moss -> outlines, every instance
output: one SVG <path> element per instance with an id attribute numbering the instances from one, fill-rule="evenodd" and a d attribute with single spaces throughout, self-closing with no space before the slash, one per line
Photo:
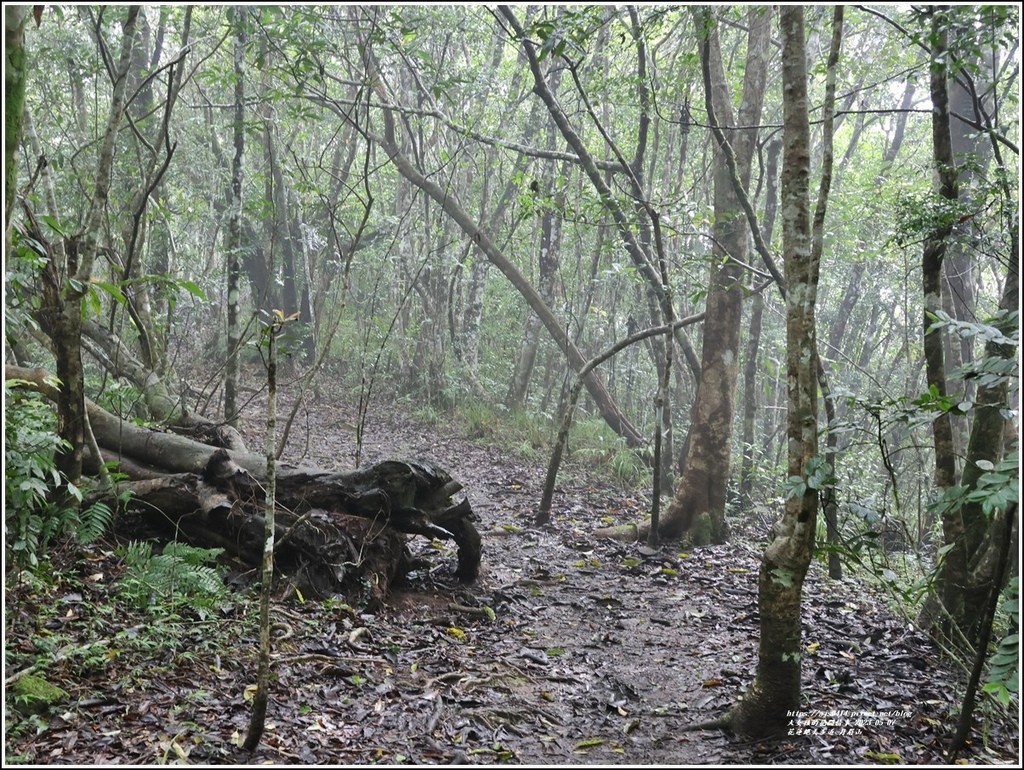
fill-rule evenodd
<path id="1" fill-rule="evenodd" d="M 710 513 L 706 511 L 698 515 L 694 520 L 689 531 L 692 535 L 693 545 L 698 546 L 709 545 L 712 541 L 712 521 Z"/>
<path id="2" fill-rule="evenodd" d="M 10 689 L 13 696 L 15 706 L 21 710 L 28 712 L 39 712 L 70 697 L 66 691 L 39 676 L 29 674 L 18 679 L 12 684 Z"/>

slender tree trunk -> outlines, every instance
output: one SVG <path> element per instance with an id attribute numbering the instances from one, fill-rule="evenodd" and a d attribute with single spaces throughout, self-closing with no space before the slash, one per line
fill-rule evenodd
<path id="1" fill-rule="evenodd" d="M 933 158 L 938 178 L 938 195 L 948 201 L 956 201 L 959 196 L 957 174 L 951 140 L 947 75 L 948 59 L 946 8 L 932 10 L 931 45 L 931 78 Z M 947 392 L 943 334 L 929 331 L 935 320 L 934 314 L 942 309 L 943 262 L 952 226 L 943 226 L 928 234 L 922 254 L 922 281 L 924 300 L 923 325 L 923 341 L 928 389 L 937 400 L 945 399 Z M 964 525 L 960 510 L 953 510 L 944 514 L 942 524 L 945 544 L 952 546 L 942 563 L 941 591 L 944 605 L 953 618 L 963 618 L 965 614 L 964 600 L 969 581 Z M 940 409 L 932 424 L 935 454 L 935 484 L 940 492 L 957 484 L 956 460 L 951 418 L 948 412 Z"/>
<path id="2" fill-rule="evenodd" d="M 970 573 L 963 595 L 962 614 L 953 618 L 967 639 L 976 646 L 982 631 L 987 597 L 992 590 L 1002 590 L 993 571 L 998 561 L 988 557 L 1002 545 L 999 517 L 986 514 L 980 501 L 967 500 L 959 511 L 964 531 L 964 542 L 953 550 L 963 549 Z M 984 473 L 1003 459 L 1005 446 L 1006 413 L 1009 406 L 1009 387 L 1006 378 L 998 378 L 997 382 L 979 384 L 974 404 L 974 416 L 961 483 L 966 490 L 973 491 Z M 1007 339 L 1014 339 L 1019 330 L 1019 321 L 1014 314 L 1019 302 L 1018 269 L 1011 264 L 1008 269 L 996 326 Z M 986 359 L 1012 361 L 1016 354 L 1016 346 L 992 340 L 986 343 L 984 354 Z"/>
<path id="3" fill-rule="evenodd" d="M 834 155 L 833 146 L 836 81 L 838 64 L 842 41 L 844 11 L 842 6 L 835 6 L 832 39 L 827 63 L 825 93 L 822 108 L 822 153 L 820 182 L 812 226 L 812 250 L 811 263 L 818 271 L 824 250 L 824 223 L 832 181 Z M 834 478 L 838 458 L 837 445 L 835 398 L 816 343 L 814 358 L 816 380 L 821 389 L 826 411 L 827 446 L 825 460 L 828 475 Z M 839 545 L 838 504 L 834 480 L 830 480 L 819 487 L 823 493 L 828 544 L 833 547 L 829 554 L 829 576 L 834 579 L 841 579 L 841 563 L 836 549 Z"/>
<path id="4" fill-rule="evenodd" d="M 93 273 L 108 203 L 117 135 L 124 115 L 127 76 L 135 40 L 135 29 L 140 10 L 139 6 L 130 6 L 123 27 L 120 57 L 113 74 L 114 79 L 109 116 L 100 148 L 95 176 L 95 185 L 84 230 L 81 236 L 70 239 L 63 248 L 64 265 L 51 254 L 44 278 L 44 300 L 40 318 L 53 343 L 57 374 L 61 382 L 57 411 L 59 435 L 68 443 L 68 449 L 56 458 L 56 466 L 70 482 L 76 482 L 81 477 L 87 415 L 85 410 L 84 377 L 81 354 L 82 300 Z"/>
<path id="5" fill-rule="evenodd" d="M 968 323 L 976 321 L 978 309 L 978 263 L 977 252 L 967 237 L 970 232 L 968 227 L 961 237 L 949 241 L 943 261 L 943 300 L 946 311 L 953 318 Z M 986 203 L 978 198 L 975 187 L 979 177 L 988 177 L 988 168 L 992 153 L 991 144 L 971 126 L 959 119 L 952 119 L 949 124 L 952 155 L 957 165 L 958 193 L 961 200 L 974 211 L 985 208 Z M 946 367 L 950 372 L 970 363 L 974 357 L 974 338 L 955 335 L 944 335 Z M 954 79 L 949 85 L 949 112 L 964 116 L 976 116 L 975 98 L 959 79 Z M 955 450 L 958 456 L 964 456 L 967 447 L 970 426 L 966 415 L 951 415 Z M 988 57 L 967 54 L 966 66 L 972 71 L 976 70 L 984 80 L 993 77 Z M 974 383 L 968 380 L 962 384 L 965 401 L 974 398 Z M 979 95 L 981 105 L 987 101 L 985 95 Z"/>
<path id="6" fill-rule="evenodd" d="M 538 183 L 537 195 L 554 200 L 538 200 L 536 204 L 541 208 L 540 243 L 539 247 L 537 289 L 542 299 L 548 307 L 553 307 L 555 286 L 558 271 L 561 246 L 561 221 L 554 215 L 564 198 L 564 192 L 546 189 Z M 506 406 L 513 409 L 520 409 L 524 406 L 529 382 L 533 372 L 539 345 L 541 322 L 536 313 L 530 312 L 520 351 L 505 401 Z M 552 180 L 556 179 L 554 163 L 549 163 L 547 178 Z"/>
<path id="7" fill-rule="evenodd" d="M 483 301 L 487 278 L 491 264 L 480 249 L 471 245 L 467 250 L 467 254 L 473 254 L 466 291 L 456 353 L 466 366 L 473 388 L 483 390 L 478 381 L 480 333 L 483 315 Z M 513 180 L 526 168 L 528 158 L 521 152 L 515 162 L 498 200 L 486 221 L 492 231 L 496 231 L 509 204 L 520 190 Z M 490 62 L 492 76 L 498 77 L 506 43 L 505 31 L 499 19 L 495 19 L 495 23 Z M 534 101 L 521 142 L 528 146 L 541 128 L 539 103 Z M 497 166 L 499 154 L 493 145 L 485 153 L 485 167 L 489 170 Z M 493 174 L 486 174 L 483 183 L 484 193 L 482 197 L 481 220 L 489 199 L 488 192 L 493 180 Z M 509 94 L 520 93 L 521 68 L 517 68 Z M 517 100 L 510 98 L 503 119 L 510 119 L 517 104 Z"/>
<path id="8" fill-rule="evenodd" d="M 231 169 L 231 181 L 229 197 L 226 252 L 227 260 L 227 359 L 225 373 L 224 417 L 228 424 L 237 428 L 239 415 L 238 396 L 238 383 L 239 357 L 241 342 L 241 322 L 239 299 L 243 229 L 242 222 L 242 190 L 245 140 L 244 107 L 245 52 L 247 39 L 246 26 L 246 9 L 242 6 L 234 6 L 228 9 L 229 22 L 235 27 L 234 56 L 234 106 L 233 123 L 234 153 Z"/>
<path id="9" fill-rule="evenodd" d="M 302 289 L 299 295 L 298 319 L 302 341 L 303 363 L 310 366 L 315 360 L 318 341 L 318 320 L 314 315 L 312 298 L 313 286 L 313 268 L 308 247 L 308 239 L 304 237 L 300 203 L 293 192 L 290 207 L 293 214 L 289 221 L 292 242 L 301 264 Z"/>
<path id="10" fill-rule="evenodd" d="M 755 458 L 754 433 L 758 399 L 759 350 L 760 344 L 764 299 L 762 293 L 756 293 L 751 301 L 750 318 L 743 376 L 744 409 L 742 435 L 743 453 L 740 476 L 740 495 L 743 505 L 749 507 L 752 501 L 753 479 L 753 466 Z M 779 157 L 782 147 L 781 142 L 774 140 L 767 146 L 765 215 L 764 220 L 764 237 L 767 244 L 771 242 L 777 210 L 778 196 L 777 180 Z"/>
<path id="11" fill-rule="evenodd" d="M 731 714 L 731 726 L 737 733 L 759 736 L 786 734 L 792 712 L 801 709 L 801 588 L 813 551 L 819 492 L 808 483 L 808 464 L 817 453 L 817 395 L 814 310 L 816 299 L 817 267 L 813 264 L 809 194 L 810 136 L 808 117 L 803 7 L 782 5 L 779 15 L 782 41 L 782 79 L 785 145 L 781 187 L 781 209 L 787 290 L 788 477 L 803 484 L 792 489 L 783 514 L 774 529 L 775 538 L 764 552 L 759 579 L 760 642 L 756 677 L 747 693 Z"/>
<path id="12" fill-rule="evenodd" d="M 266 492 L 264 512 L 264 541 L 260 597 L 260 645 L 257 678 L 257 689 L 254 697 L 249 727 L 243 746 L 245 750 L 252 752 L 258 745 L 264 731 L 269 698 L 271 644 L 270 601 L 273 583 L 274 565 L 277 448 L 276 444 L 277 370 L 277 338 L 284 322 L 284 314 L 277 314 L 266 327 L 268 403 L 265 444 L 266 470 Z"/>

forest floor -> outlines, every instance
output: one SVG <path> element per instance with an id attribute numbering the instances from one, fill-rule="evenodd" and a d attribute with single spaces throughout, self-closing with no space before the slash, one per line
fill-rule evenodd
<path id="1" fill-rule="evenodd" d="M 5 764 L 436 764 L 625 765 L 874 764 L 939 763 L 955 725 L 964 675 L 945 666 L 924 634 L 886 609 L 887 601 L 855 578 L 829 582 L 816 561 L 804 589 L 804 710 L 785 740 L 746 743 L 717 730 L 683 732 L 682 727 L 721 716 L 753 678 L 757 656 L 757 571 L 767 525 L 759 520 L 736 526 L 733 543 L 686 551 L 676 542 L 657 549 L 592 538 L 596 527 L 640 520 L 649 502 L 583 463 L 563 466 L 550 528 L 532 525 L 547 458 L 530 459 L 469 439 L 457 428 L 424 426 L 390 403 L 369 411 L 362 464 L 403 457 L 429 457 L 464 485 L 485 542 L 481 575 L 473 585 L 461 585 L 451 576 L 456 555 L 440 543 L 417 538 L 409 544 L 427 562 L 385 606 L 371 614 L 338 601 L 276 603 L 272 610 L 280 637 L 275 644 L 272 692 L 264 741 L 251 756 L 238 747 L 247 727 L 257 659 L 256 603 L 239 593 L 232 615 L 203 622 L 147 619 L 145 614 L 100 609 L 121 567 L 112 550 L 93 549 L 77 567 L 80 579 L 61 578 L 40 595 L 38 586 L 6 585 L 6 664 L 30 662 L 42 635 L 60 637 L 65 651 L 105 645 L 91 654 L 69 654 L 47 669 L 47 678 L 70 693 L 64 705 L 40 715 L 5 714 Z M 354 453 L 353 409 L 341 402 L 320 401 L 298 416 L 288 458 L 330 469 L 349 467 Z M 968 762 L 1016 765 L 1020 726 L 988 705 L 978 709 Z M 252 449 L 263 445 L 257 405 L 243 431 Z"/>

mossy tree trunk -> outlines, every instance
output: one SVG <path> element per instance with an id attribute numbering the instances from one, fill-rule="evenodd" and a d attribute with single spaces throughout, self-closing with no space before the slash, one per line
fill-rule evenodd
<path id="1" fill-rule="evenodd" d="M 57 249 L 42 255 L 48 258 L 43 275 L 43 301 L 38 314 L 41 325 L 53 343 L 57 375 L 60 381 L 60 394 L 57 400 L 58 430 L 68 449 L 56 458 L 57 467 L 69 482 L 76 483 L 81 475 L 85 441 L 86 412 L 84 390 L 84 373 L 81 354 L 82 324 L 82 300 L 91 281 L 107 213 L 116 140 L 125 111 L 127 75 L 135 42 L 140 6 L 129 6 L 122 31 L 120 58 L 112 74 L 113 84 L 109 114 L 98 155 L 93 194 L 82 235 L 66 239 L 63 250 Z M 41 229 L 33 222 L 36 238 L 42 237 Z"/>
<path id="2" fill-rule="evenodd" d="M 5 234 L 9 226 L 17 193 L 18 152 L 21 140 L 25 100 L 25 89 L 28 72 L 28 56 L 24 41 L 24 34 L 32 6 L 10 5 L 4 8 L 5 22 L 4 65 L 5 89 L 4 97 L 5 147 L 4 171 L 5 175 Z"/>
<path id="3" fill-rule="evenodd" d="M 746 262 L 750 233 L 726 155 L 730 151 L 734 154 L 736 175 L 744 191 L 749 188 L 757 128 L 741 128 L 727 131 L 731 151 L 716 142 L 714 165 L 714 247 L 703 335 L 702 364 L 685 459 L 673 504 L 667 510 L 659 528 L 661 536 L 676 537 L 689 530 L 697 544 L 726 541 L 728 533 L 725 515 L 731 454 L 732 433 L 739 368 L 740 335 L 745 272 L 741 263 Z M 751 8 L 743 93 L 738 115 L 738 126 L 755 127 L 759 124 L 765 89 L 771 13 L 767 8 Z M 706 38 L 701 45 L 709 123 L 729 129 L 736 125 L 717 32 L 710 12 L 701 11 L 695 16 Z"/>
<path id="4" fill-rule="evenodd" d="M 765 551 L 759 574 L 760 641 L 757 674 L 748 692 L 729 716 L 733 731 L 752 736 L 785 735 L 793 711 L 801 709 L 801 619 L 802 585 L 813 553 L 819 492 L 808 475 L 817 454 L 817 400 L 815 308 L 818 272 L 813 256 L 809 194 L 810 142 L 807 101 L 806 54 L 803 7 L 785 5 L 779 10 L 783 53 L 784 156 L 781 183 L 781 214 L 787 291 L 788 467 L 790 490 L 782 517 L 774 526 L 774 538 Z"/>

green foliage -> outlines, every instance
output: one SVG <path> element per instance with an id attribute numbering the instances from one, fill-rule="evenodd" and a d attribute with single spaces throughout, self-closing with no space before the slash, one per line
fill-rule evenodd
<path id="1" fill-rule="evenodd" d="M 47 547 L 61 536 L 71 535 L 84 544 L 96 541 L 109 527 L 114 515 L 105 503 L 93 503 L 82 510 L 83 491 L 69 483 L 63 485 L 71 499 L 59 505 L 52 493 L 64 482 L 54 462 L 55 453 L 62 450 L 65 445 L 56 434 L 52 409 L 34 392 L 11 388 L 17 381 L 10 381 L 5 384 L 5 555 L 8 561 L 23 567 L 34 568 L 38 565 Z"/>
<path id="2" fill-rule="evenodd" d="M 961 485 L 956 485 L 946 489 L 941 497 L 931 506 L 931 510 L 938 515 L 961 508 L 965 503 L 979 503 L 985 514 L 991 516 L 1011 503 L 1019 501 L 1019 451 L 1015 450 L 1007 454 L 1005 458 L 997 464 L 982 460 L 977 461 L 977 465 L 985 472 L 978 478 L 973 488 Z"/>
<path id="3" fill-rule="evenodd" d="M 608 426 L 606 422 L 598 418 L 589 418 L 574 422 L 569 438 L 568 447 L 570 456 L 595 466 L 608 468 L 619 483 L 630 487 L 651 483 L 652 471 L 639 452 L 626 445 L 625 440 L 615 434 Z"/>
<path id="4" fill-rule="evenodd" d="M 970 485 L 955 485 L 945 490 L 942 495 L 932 506 L 932 512 L 941 515 L 960 508 L 966 504 L 978 504 L 986 515 L 991 516 L 1011 503 L 1019 501 L 1019 451 L 1015 448 L 997 463 L 982 458 L 973 461 L 982 474 Z M 978 339 L 1001 346 L 1007 351 L 1015 351 L 1019 346 L 1019 314 L 1016 310 L 1000 311 L 988 322 L 965 322 L 954 319 L 940 311 L 935 314 L 935 322 L 929 331 L 947 328 L 962 339 Z M 1016 356 L 987 355 L 957 371 L 957 376 L 974 379 L 981 385 L 992 387 L 1003 384 L 1012 385 L 1019 378 Z M 967 401 L 950 406 L 955 399 L 941 399 L 932 391 L 915 401 L 915 405 L 965 413 L 975 406 Z M 1008 410 L 1013 407 L 1008 402 L 1001 407 Z"/>
<path id="5" fill-rule="evenodd" d="M 133 384 L 116 379 L 87 377 L 86 381 L 87 387 L 103 388 L 97 392 L 94 400 L 98 405 L 122 419 L 129 420 L 138 424 L 146 424 L 140 417 L 140 412 L 144 410 L 145 401 L 142 391 Z"/>
<path id="6" fill-rule="evenodd" d="M 947 329 L 961 338 L 966 339 L 975 338 L 984 342 L 993 342 L 997 344 L 1015 347 L 1019 346 L 1019 310 L 1000 310 L 990 319 L 985 322 L 975 322 L 963 321 L 953 318 L 943 311 L 937 310 L 933 315 L 934 322 L 928 329 L 929 333 L 942 329 Z"/>
<path id="7" fill-rule="evenodd" d="M 951 200 L 934 193 L 907 194 L 897 200 L 895 241 L 901 248 L 918 242 L 937 238 L 951 230 L 954 226 L 972 215 L 969 203 L 959 199 Z"/>
<path id="8" fill-rule="evenodd" d="M 561 13 L 555 18 L 541 18 L 523 30 L 526 35 L 541 40 L 541 45 L 537 53 L 538 59 L 542 61 L 550 55 L 560 57 L 572 53 L 574 58 L 585 55 L 590 40 L 596 30 L 604 21 L 604 10 L 596 6 L 588 7 L 584 6 L 581 10 L 571 10 L 561 9 Z"/>
<path id="9" fill-rule="evenodd" d="M 12 248 L 9 259 L 5 259 L 4 315 L 5 333 L 9 339 L 25 340 L 30 329 L 37 329 L 38 325 L 32 317 L 32 313 L 39 305 L 39 292 L 36 286 L 36 278 L 47 264 L 44 246 L 27 236 L 18 228 L 12 228 Z"/>
<path id="10" fill-rule="evenodd" d="M 1000 611 L 997 622 L 1009 629 L 1000 642 L 996 651 L 989 660 L 990 669 L 987 680 L 982 689 L 991 695 L 1004 706 L 1009 706 L 1011 698 L 1019 698 L 1019 577 L 1015 576 L 1010 581 L 1005 593 L 1006 597 L 1000 606 Z"/>
<path id="11" fill-rule="evenodd" d="M 65 690 L 51 683 L 41 676 L 30 674 L 21 677 L 12 684 L 13 703 L 21 710 L 28 712 L 41 712 L 68 699 L 69 695 Z"/>
<path id="12" fill-rule="evenodd" d="M 793 476 L 783 482 L 781 491 L 786 499 L 801 497 L 807 493 L 808 489 L 820 491 L 834 485 L 836 481 L 830 464 L 825 461 L 823 456 L 819 455 L 810 459 L 807 464 L 805 477 Z"/>
<path id="13" fill-rule="evenodd" d="M 168 543 L 160 554 L 154 554 L 152 543 L 132 540 L 120 553 L 124 559 L 126 570 L 119 582 L 119 596 L 135 608 L 142 609 L 154 606 L 188 608 L 201 619 L 209 617 L 226 594 L 227 589 L 217 570 L 208 565 L 219 557 L 224 549 L 201 549 L 178 542 Z"/>

